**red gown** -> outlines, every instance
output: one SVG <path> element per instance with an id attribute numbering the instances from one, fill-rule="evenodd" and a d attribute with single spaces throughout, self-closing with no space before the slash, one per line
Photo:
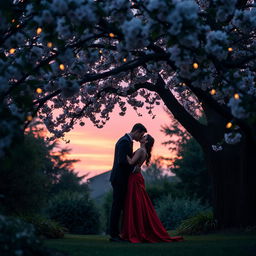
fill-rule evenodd
<path id="1" fill-rule="evenodd" d="M 128 188 L 125 203 L 121 236 L 122 238 L 127 240 L 133 243 L 150 243 L 165 242 L 182 241 L 183 237 L 180 236 L 170 237 L 165 229 L 162 224 L 158 217 L 151 201 L 145 189 L 144 179 L 141 173 L 132 173 L 129 177 L 128 184 Z"/>

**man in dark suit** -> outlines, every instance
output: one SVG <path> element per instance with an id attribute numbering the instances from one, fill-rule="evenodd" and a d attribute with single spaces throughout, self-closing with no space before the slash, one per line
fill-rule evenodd
<path id="1" fill-rule="evenodd" d="M 110 233 L 110 241 L 119 242 L 123 241 L 119 236 L 120 229 L 119 228 L 120 219 L 122 210 L 123 210 L 128 181 L 128 177 L 135 167 L 130 165 L 127 160 L 127 155 L 132 157 L 133 151 L 133 140 L 139 141 L 147 131 L 147 130 L 142 124 L 138 123 L 133 126 L 133 127 L 130 133 L 126 134 L 118 140 L 115 146 L 114 160 L 113 167 L 111 172 L 110 181 L 113 188 L 113 198 L 111 211 L 110 216 L 110 225 L 109 229 Z"/>

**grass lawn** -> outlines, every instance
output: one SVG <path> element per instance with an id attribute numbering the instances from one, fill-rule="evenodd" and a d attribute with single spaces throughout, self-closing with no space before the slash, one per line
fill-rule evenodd
<path id="1" fill-rule="evenodd" d="M 127 255 L 132 256 L 181 256 L 185 255 L 192 256 L 256 256 L 256 232 L 248 233 L 223 233 L 195 236 L 185 236 L 185 241 L 181 242 L 150 244 L 113 243 L 108 241 L 108 236 L 92 235 L 75 235 L 67 234 L 64 239 L 45 240 L 45 244 L 47 247 L 56 249 L 67 253 L 71 256 L 83 256 L 87 255 L 92 256 L 125 256 Z"/>

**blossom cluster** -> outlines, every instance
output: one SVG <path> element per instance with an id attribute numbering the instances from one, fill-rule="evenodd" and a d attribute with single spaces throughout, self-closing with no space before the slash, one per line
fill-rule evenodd
<path id="1" fill-rule="evenodd" d="M 11 144 L 17 127 L 23 127 L 36 117 L 42 119 L 50 132 L 58 138 L 71 130 L 76 123 L 84 124 L 84 119 L 87 118 L 100 128 L 109 120 L 111 112 L 117 104 L 120 109 L 120 115 L 125 115 L 127 104 L 136 109 L 146 106 L 153 118 L 153 106 L 159 102 L 158 97 L 151 92 L 157 92 L 157 82 L 160 74 L 163 78 L 166 89 L 176 92 L 177 99 L 190 114 L 200 109 L 202 99 L 192 100 L 193 89 L 200 90 L 202 94 L 210 97 L 220 106 L 228 110 L 232 120 L 251 123 L 255 118 L 256 87 L 255 82 L 255 35 L 256 19 L 255 6 L 237 10 L 237 0 L 196 1 L 192 0 L 155 0 L 135 1 L 113 0 L 104 1 L 90 0 L 47 0 L 33 1 L 15 1 L 0 12 L 0 32 L 3 36 L 0 40 L 0 117 L 8 116 L 8 122 L 4 118 L 0 118 L 0 127 L 4 127 L 0 140 L 0 151 Z"/>

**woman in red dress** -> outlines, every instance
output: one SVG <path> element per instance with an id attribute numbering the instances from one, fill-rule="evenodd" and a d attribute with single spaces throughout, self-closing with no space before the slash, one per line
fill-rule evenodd
<path id="1" fill-rule="evenodd" d="M 130 174 L 128 182 L 128 188 L 125 203 L 121 236 L 123 239 L 127 240 L 132 243 L 150 243 L 165 242 L 182 241 L 184 237 L 178 236 L 174 237 L 170 237 L 165 229 L 162 224 L 158 217 L 151 201 L 145 189 L 144 179 L 141 172 L 134 173 Z M 151 155 L 151 151 L 154 143 L 154 139 L 147 133 L 140 141 L 141 147 L 137 150 L 135 152 L 132 158 L 127 156 L 129 164 L 134 165 L 141 167 L 144 162 L 148 165 L 150 160 Z"/>

